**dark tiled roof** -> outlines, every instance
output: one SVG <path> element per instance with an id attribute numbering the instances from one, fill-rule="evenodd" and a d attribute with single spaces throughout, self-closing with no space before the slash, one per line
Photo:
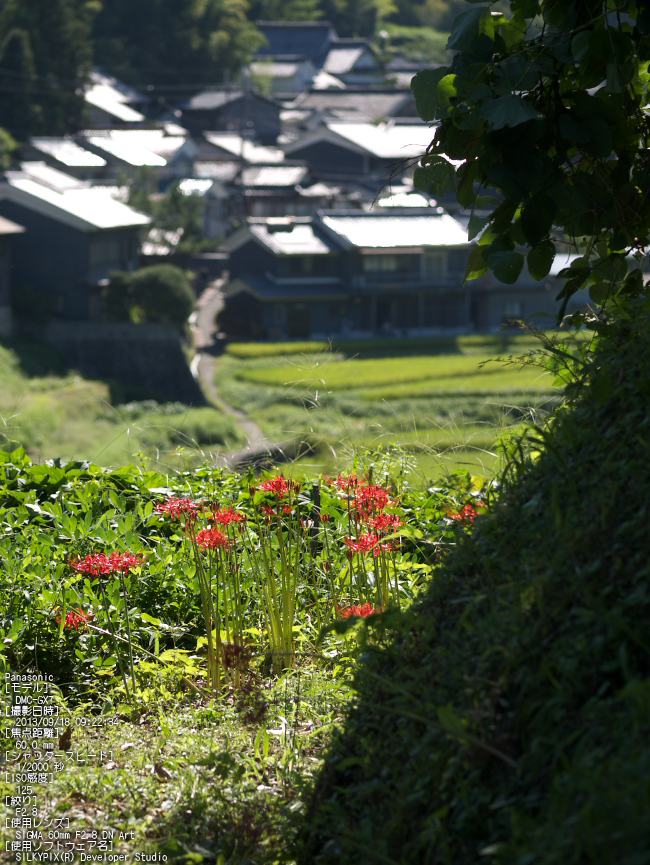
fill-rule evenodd
<path id="1" fill-rule="evenodd" d="M 336 33 L 329 22 L 275 22 L 257 21 L 257 26 L 268 41 L 268 45 L 258 49 L 255 56 L 259 57 L 273 55 L 299 55 L 309 58 L 315 66 L 321 67 L 324 62 L 332 42 L 336 37 Z"/>
<path id="2" fill-rule="evenodd" d="M 310 284 L 306 282 L 300 285 L 292 285 L 284 283 L 277 283 L 256 275 L 243 274 L 240 278 L 236 279 L 225 293 L 231 296 L 247 291 L 263 301 L 268 300 L 295 300 L 338 299 L 347 297 L 350 292 L 349 287 L 337 281 Z"/>
<path id="3" fill-rule="evenodd" d="M 353 119 L 375 121 L 395 116 L 412 98 L 410 91 L 403 89 L 393 90 L 353 89 L 349 88 L 344 90 L 313 90 L 299 97 L 291 107 L 303 110 L 311 110 L 343 119 L 347 116 Z"/>
<path id="4" fill-rule="evenodd" d="M 206 90 L 198 93 L 181 106 L 185 110 L 212 110 L 228 104 L 241 98 L 243 94 L 243 90 L 230 90 L 222 89 L 220 90 Z"/>

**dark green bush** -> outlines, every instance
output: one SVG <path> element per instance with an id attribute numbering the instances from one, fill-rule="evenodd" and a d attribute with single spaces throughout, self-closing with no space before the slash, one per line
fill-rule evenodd
<path id="1" fill-rule="evenodd" d="M 158 264 L 129 273 L 117 271 L 111 273 L 109 285 L 105 289 L 103 297 L 107 316 L 111 319 L 119 321 L 133 320 L 139 322 L 171 324 L 182 326 L 186 322 L 194 307 L 195 297 L 192 287 L 184 271 L 174 265 Z"/>

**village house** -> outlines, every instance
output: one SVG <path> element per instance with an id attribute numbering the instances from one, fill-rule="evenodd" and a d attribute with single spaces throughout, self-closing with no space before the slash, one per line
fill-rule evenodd
<path id="1" fill-rule="evenodd" d="M 25 231 L 14 237 L 12 290 L 15 294 L 28 294 L 43 313 L 60 320 L 76 321 L 97 320 L 103 315 L 99 288 L 112 270 L 133 270 L 137 267 L 141 232 L 151 221 L 149 217 L 114 199 L 108 189 L 90 185 L 53 171 L 41 163 L 37 166 L 26 165 L 26 171 L 7 171 L 0 183 L 0 216 L 24 227 Z"/>
<path id="2" fill-rule="evenodd" d="M 220 320 L 221 328 L 233 336 L 255 338 L 318 338 L 402 334 L 431 335 L 444 332 L 463 333 L 470 328 L 470 299 L 461 282 L 470 245 L 461 226 L 440 207 L 367 212 L 359 211 L 321 211 L 317 216 L 269 219 L 249 219 L 247 225 L 225 242 L 222 249 L 229 253 L 230 283 L 226 290 L 226 305 Z"/>
<path id="3" fill-rule="evenodd" d="M 95 128 L 118 127 L 137 127 L 146 123 L 146 118 L 144 113 L 150 102 L 149 98 L 115 78 L 105 74 L 96 69 L 90 74 L 90 84 L 84 93 L 84 99 L 86 103 L 86 116 L 90 127 Z"/>
<path id="4" fill-rule="evenodd" d="M 373 123 L 386 122 L 392 118 L 403 117 L 413 118 L 413 124 L 421 123 L 417 117 L 413 96 L 409 89 L 378 87 L 356 87 L 344 89 L 309 90 L 302 93 L 286 106 L 282 113 L 285 131 L 302 129 L 311 131 L 326 121 L 347 121 L 361 123 Z"/>
<path id="5" fill-rule="evenodd" d="M 11 291 L 12 281 L 12 240 L 14 236 L 24 232 L 25 228 L 4 217 L 0 217 L 0 337 L 5 337 L 11 335 L 13 328 L 12 297 Z"/>
<path id="6" fill-rule="evenodd" d="M 56 169 L 77 179 L 96 182 L 101 180 L 107 175 L 107 159 L 83 147 L 71 136 L 39 136 L 30 138 L 20 149 L 22 159 L 28 161 L 41 161 Z"/>
<path id="7" fill-rule="evenodd" d="M 469 282 L 463 282 L 471 244 L 462 225 L 434 202 L 424 207 L 403 207 L 398 199 L 419 197 L 402 193 L 371 211 L 321 211 L 314 217 L 252 218 L 220 247 L 227 254 L 230 279 L 225 291 L 225 305 L 219 320 L 220 329 L 233 338 L 282 340 L 297 339 L 360 338 L 374 336 L 432 336 L 497 331 L 514 320 L 528 320 L 543 328 L 554 324 L 557 311 L 558 273 L 571 260 L 560 255 L 546 280 L 534 281 L 525 269 L 515 285 L 500 284 L 491 274 Z M 569 313 L 589 301 L 585 291 L 573 298 Z"/>
<path id="8" fill-rule="evenodd" d="M 392 177 L 411 172 L 433 138 L 434 131 L 422 122 L 400 122 L 394 120 L 377 125 L 367 122 L 349 122 L 327 121 L 316 129 L 285 145 L 284 150 L 288 158 L 305 160 L 316 177 L 322 180 L 333 181 L 363 178 L 364 182 L 373 184 L 378 190 Z"/>
<path id="9" fill-rule="evenodd" d="M 254 59 L 255 64 L 265 60 L 271 63 L 281 63 L 289 57 L 294 64 L 301 60 L 308 61 L 317 74 L 322 72 L 328 79 L 346 84 L 364 84 L 379 83 L 384 80 L 383 68 L 370 42 L 361 38 L 340 38 L 331 24 L 327 22 L 279 22 L 257 21 L 257 25 L 267 42 L 257 50 Z"/>
<path id="10" fill-rule="evenodd" d="M 250 88 L 241 88 L 215 87 L 198 93 L 179 106 L 180 121 L 193 135 L 207 131 L 244 133 L 253 135 L 263 144 L 274 145 L 281 131 L 280 110 L 279 104 Z"/>
<path id="11" fill-rule="evenodd" d="M 256 86 L 274 96 L 283 96 L 299 94 L 312 87 L 318 71 L 307 57 L 288 55 L 263 58 L 251 63 L 250 70 L 251 77 Z"/>

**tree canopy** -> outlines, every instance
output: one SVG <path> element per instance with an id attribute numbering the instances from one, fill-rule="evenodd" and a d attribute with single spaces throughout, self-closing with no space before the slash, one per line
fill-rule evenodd
<path id="1" fill-rule="evenodd" d="M 19 140 L 33 134 L 62 134 L 80 128 L 83 120 L 84 102 L 82 93 L 92 67 L 92 53 L 91 32 L 93 19 L 100 7 L 97 0 L 3 0 L 0 4 L 0 116 L 3 126 Z"/>
<path id="2" fill-rule="evenodd" d="M 107 315 L 111 320 L 169 324 L 184 326 L 195 304 L 195 295 L 185 272 L 172 264 L 159 264 L 139 269 L 131 273 L 117 271 L 111 272 L 109 285 L 105 287 L 103 297 Z"/>
<path id="3" fill-rule="evenodd" d="M 104 0 L 102 10 L 96 20 L 94 29 L 96 62 L 110 69 L 111 73 L 135 85 L 178 85 L 215 83 L 236 72 L 261 42 L 261 36 L 252 22 L 247 19 L 249 8 L 248 0 L 141 0 Z"/>
<path id="4" fill-rule="evenodd" d="M 650 122 L 645 110 L 648 94 L 650 47 L 650 12 L 637 0 L 512 0 L 507 13 L 474 4 L 455 20 L 448 46 L 456 52 L 449 66 L 418 73 L 412 84 L 419 113 L 425 121 L 439 120 L 432 143 L 415 176 L 416 186 L 437 195 L 453 187 L 461 204 L 473 210 L 468 233 L 479 242 L 470 259 L 466 277 L 475 278 L 491 269 L 500 281 L 514 284 L 526 263 L 533 278 L 544 279 L 558 254 L 578 253 L 559 274 L 566 280 L 558 297 L 561 316 L 571 295 L 587 285 L 594 305 L 612 312 L 643 293 L 642 261 L 650 242 L 650 153 L 647 146 Z"/>

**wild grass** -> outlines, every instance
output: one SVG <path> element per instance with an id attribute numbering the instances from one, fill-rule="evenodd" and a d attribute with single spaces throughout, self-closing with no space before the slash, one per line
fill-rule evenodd
<path id="1" fill-rule="evenodd" d="M 0 346 L 0 446 L 11 449 L 21 444 L 37 460 L 60 457 L 66 460 L 85 459 L 103 465 L 117 465 L 144 458 L 170 468 L 186 468 L 201 462 L 211 453 L 220 453 L 240 444 L 242 439 L 238 425 L 216 408 L 189 408 L 179 403 L 161 404 L 151 400 L 119 404 L 113 393 L 113 385 L 98 381 L 91 381 L 65 369 L 65 365 L 56 352 L 37 342 L 12 340 Z"/>

